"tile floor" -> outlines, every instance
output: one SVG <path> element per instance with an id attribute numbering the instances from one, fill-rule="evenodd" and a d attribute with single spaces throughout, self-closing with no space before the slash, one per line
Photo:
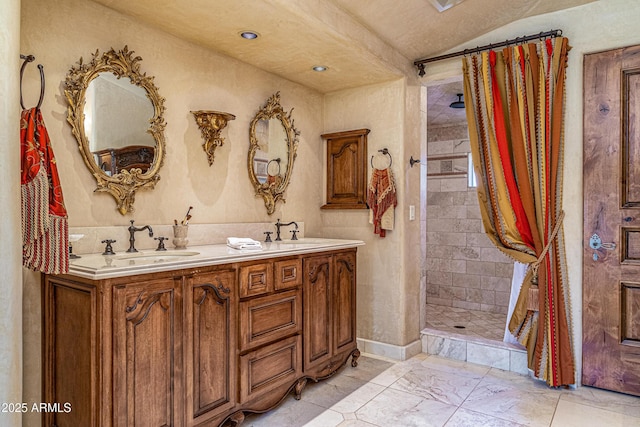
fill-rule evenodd
<path id="1" fill-rule="evenodd" d="M 427 328 L 472 337 L 477 337 L 492 340 L 502 341 L 506 322 L 506 314 L 499 314 L 453 307 L 431 304 L 427 304 L 426 312 Z"/>
<path id="2" fill-rule="evenodd" d="M 481 426 L 504 427 L 532 426 L 551 427 L 623 427 L 640 426 L 640 398 L 584 387 L 576 389 L 552 389 L 526 376 L 489 367 L 422 353 L 406 361 L 398 362 L 362 355 L 358 368 L 352 368 L 349 364 L 335 376 L 322 382 L 308 384 L 298 402 L 291 395 L 276 409 L 265 414 L 247 416 L 244 426 L 261 427 L 375 427 L 416 426 L 477 427 Z"/>

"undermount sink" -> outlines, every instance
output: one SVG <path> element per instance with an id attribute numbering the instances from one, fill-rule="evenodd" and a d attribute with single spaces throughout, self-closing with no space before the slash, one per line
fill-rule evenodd
<path id="1" fill-rule="evenodd" d="M 328 239 L 322 238 L 301 238 L 297 240 L 286 240 L 278 241 L 275 243 L 284 244 L 313 244 L 326 243 Z"/>
<path id="2" fill-rule="evenodd" d="M 153 252 L 145 252 L 129 253 L 115 256 L 114 259 L 121 260 L 144 260 L 172 258 L 178 258 L 194 256 L 199 254 L 199 252 L 193 251 L 155 251 Z"/>

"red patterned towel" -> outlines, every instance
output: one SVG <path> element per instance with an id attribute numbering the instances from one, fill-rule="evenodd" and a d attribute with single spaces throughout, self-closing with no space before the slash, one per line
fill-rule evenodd
<path id="1" fill-rule="evenodd" d="M 67 212 L 64 203 L 55 159 L 40 110 L 33 108 L 21 112 L 20 132 L 22 213 L 23 254 L 23 265 L 28 268 L 51 274 L 67 274 L 69 265 Z"/>
<path id="2" fill-rule="evenodd" d="M 385 230 L 389 230 L 393 228 L 393 210 L 397 204 L 396 190 L 393 176 L 389 168 L 383 170 L 379 170 L 374 168 L 372 174 L 368 189 L 367 202 L 372 211 L 371 220 L 374 226 L 374 233 L 380 235 L 380 237 L 385 237 Z M 387 221 L 382 220 L 386 213 L 386 218 L 391 218 Z M 383 225 L 383 222 L 388 223 Z"/>

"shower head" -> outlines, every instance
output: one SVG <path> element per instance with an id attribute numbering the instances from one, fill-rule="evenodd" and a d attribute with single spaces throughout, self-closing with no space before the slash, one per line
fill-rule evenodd
<path id="1" fill-rule="evenodd" d="M 464 101 L 462 101 L 463 94 L 461 93 L 459 93 L 457 94 L 458 100 L 453 102 L 448 106 L 451 108 L 460 109 L 465 107 Z"/>

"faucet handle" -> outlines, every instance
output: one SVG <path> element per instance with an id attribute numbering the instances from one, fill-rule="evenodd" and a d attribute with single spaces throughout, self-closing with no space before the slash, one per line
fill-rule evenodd
<path id="1" fill-rule="evenodd" d="M 298 240 L 297 235 L 297 234 L 299 230 L 293 230 L 289 232 L 293 233 L 292 234 L 292 239 L 290 240 Z"/>
<path id="2" fill-rule="evenodd" d="M 156 240 L 158 240 L 158 246 L 156 250 L 157 251 L 165 251 L 167 250 L 164 245 L 164 241 L 169 239 L 165 237 L 157 237 L 153 239 Z"/>
<path id="3" fill-rule="evenodd" d="M 115 255 L 115 253 L 112 248 L 111 244 L 116 242 L 116 240 L 107 239 L 100 242 L 106 244 L 105 251 L 101 254 L 104 255 Z"/>
<path id="4" fill-rule="evenodd" d="M 265 231 L 267 232 L 262 233 L 266 235 L 265 242 L 272 242 L 271 235 L 272 234 L 274 233 L 270 231 Z"/>

